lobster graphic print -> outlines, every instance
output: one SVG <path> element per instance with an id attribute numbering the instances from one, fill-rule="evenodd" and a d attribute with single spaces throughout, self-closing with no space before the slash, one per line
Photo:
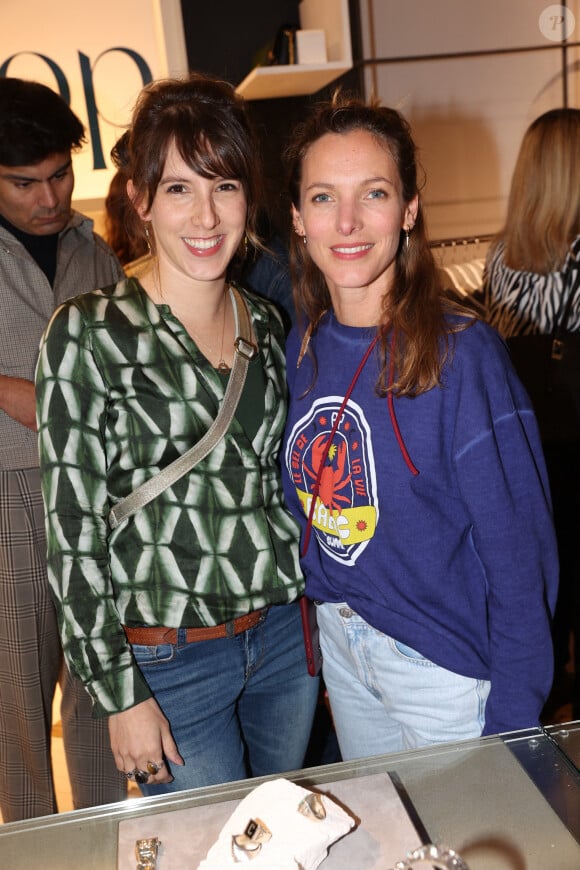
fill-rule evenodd
<path id="1" fill-rule="evenodd" d="M 321 464 L 342 401 L 341 397 L 326 397 L 317 400 L 308 411 L 294 426 L 287 441 L 285 461 L 303 511 L 308 517 L 319 471 L 320 481 L 313 517 L 313 529 L 322 548 L 330 557 L 344 564 L 353 565 L 375 533 L 379 512 L 371 433 L 361 408 L 354 401 L 349 401 L 342 415 L 332 443 L 329 447 L 322 469 Z"/>

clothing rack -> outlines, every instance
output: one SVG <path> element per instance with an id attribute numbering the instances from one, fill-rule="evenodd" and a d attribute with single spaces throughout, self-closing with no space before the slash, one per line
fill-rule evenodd
<path id="1" fill-rule="evenodd" d="M 438 265 L 443 268 L 462 265 L 476 261 L 479 267 L 479 261 L 485 259 L 491 241 L 495 238 L 495 234 L 483 234 L 456 238 L 437 239 L 430 242 L 430 246 Z"/>
<path id="2" fill-rule="evenodd" d="M 450 238 L 433 240 L 429 243 L 432 248 L 443 248 L 447 247 L 456 248 L 462 246 L 488 244 L 495 238 L 495 234 L 482 234 L 482 235 L 462 237 L 458 238 Z"/>
<path id="3" fill-rule="evenodd" d="M 429 242 L 438 266 L 445 271 L 448 281 L 461 293 L 470 294 L 481 289 L 484 264 L 486 255 L 490 244 L 495 238 L 495 234 L 484 234 L 476 236 L 435 240 Z"/>

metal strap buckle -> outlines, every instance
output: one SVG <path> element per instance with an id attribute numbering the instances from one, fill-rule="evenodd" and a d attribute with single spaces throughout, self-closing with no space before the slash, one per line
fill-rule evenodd
<path id="1" fill-rule="evenodd" d="M 237 352 L 248 361 L 254 358 L 258 352 L 257 346 L 250 342 L 246 341 L 243 337 L 239 336 L 236 339 L 234 344 Z"/>

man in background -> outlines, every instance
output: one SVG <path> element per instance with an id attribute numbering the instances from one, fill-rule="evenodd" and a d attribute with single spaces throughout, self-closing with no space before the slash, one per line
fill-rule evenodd
<path id="1" fill-rule="evenodd" d="M 0 807 L 5 823 L 57 812 L 51 763 L 52 704 L 57 682 L 61 679 L 63 740 L 75 809 L 125 799 L 127 782 L 117 770 L 111 753 L 106 721 L 92 718 L 90 696 L 63 664 L 58 627 L 47 580 L 43 503 L 40 489 L 33 378 L 40 336 L 56 306 L 68 297 L 113 283 L 123 275 L 118 260 L 105 243 L 93 233 L 92 221 L 70 208 L 74 183 L 71 155 L 85 140 L 83 125 L 62 99 L 45 85 L 14 78 L 0 78 Z M 67 432 L 63 430 L 60 448 L 66 453 Z"/>

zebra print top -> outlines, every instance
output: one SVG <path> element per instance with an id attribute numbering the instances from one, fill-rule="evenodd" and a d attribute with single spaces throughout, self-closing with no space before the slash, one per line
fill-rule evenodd
<path id="1" fill-rule="evenodd" d="M 487 256 L 483 277 L 483 301 L 487 314 L 488 322 L 505 338 L 521 334 L 550 334 L 563 313 L 562 302 L 566 300 L 571 284 L 567 279 L 571 266 L 580 262 L 580 236 L 574 240 L 562 270 L 545 274 L 514 270 L 507 267 L 503 260 L 504 244 L 500 242 L 492 247 Z M 577 292 L 567 322 L 567 331 L 580 331 L 580 292 Z M 563 292 L 566 298 L 562 300 Z"/>

